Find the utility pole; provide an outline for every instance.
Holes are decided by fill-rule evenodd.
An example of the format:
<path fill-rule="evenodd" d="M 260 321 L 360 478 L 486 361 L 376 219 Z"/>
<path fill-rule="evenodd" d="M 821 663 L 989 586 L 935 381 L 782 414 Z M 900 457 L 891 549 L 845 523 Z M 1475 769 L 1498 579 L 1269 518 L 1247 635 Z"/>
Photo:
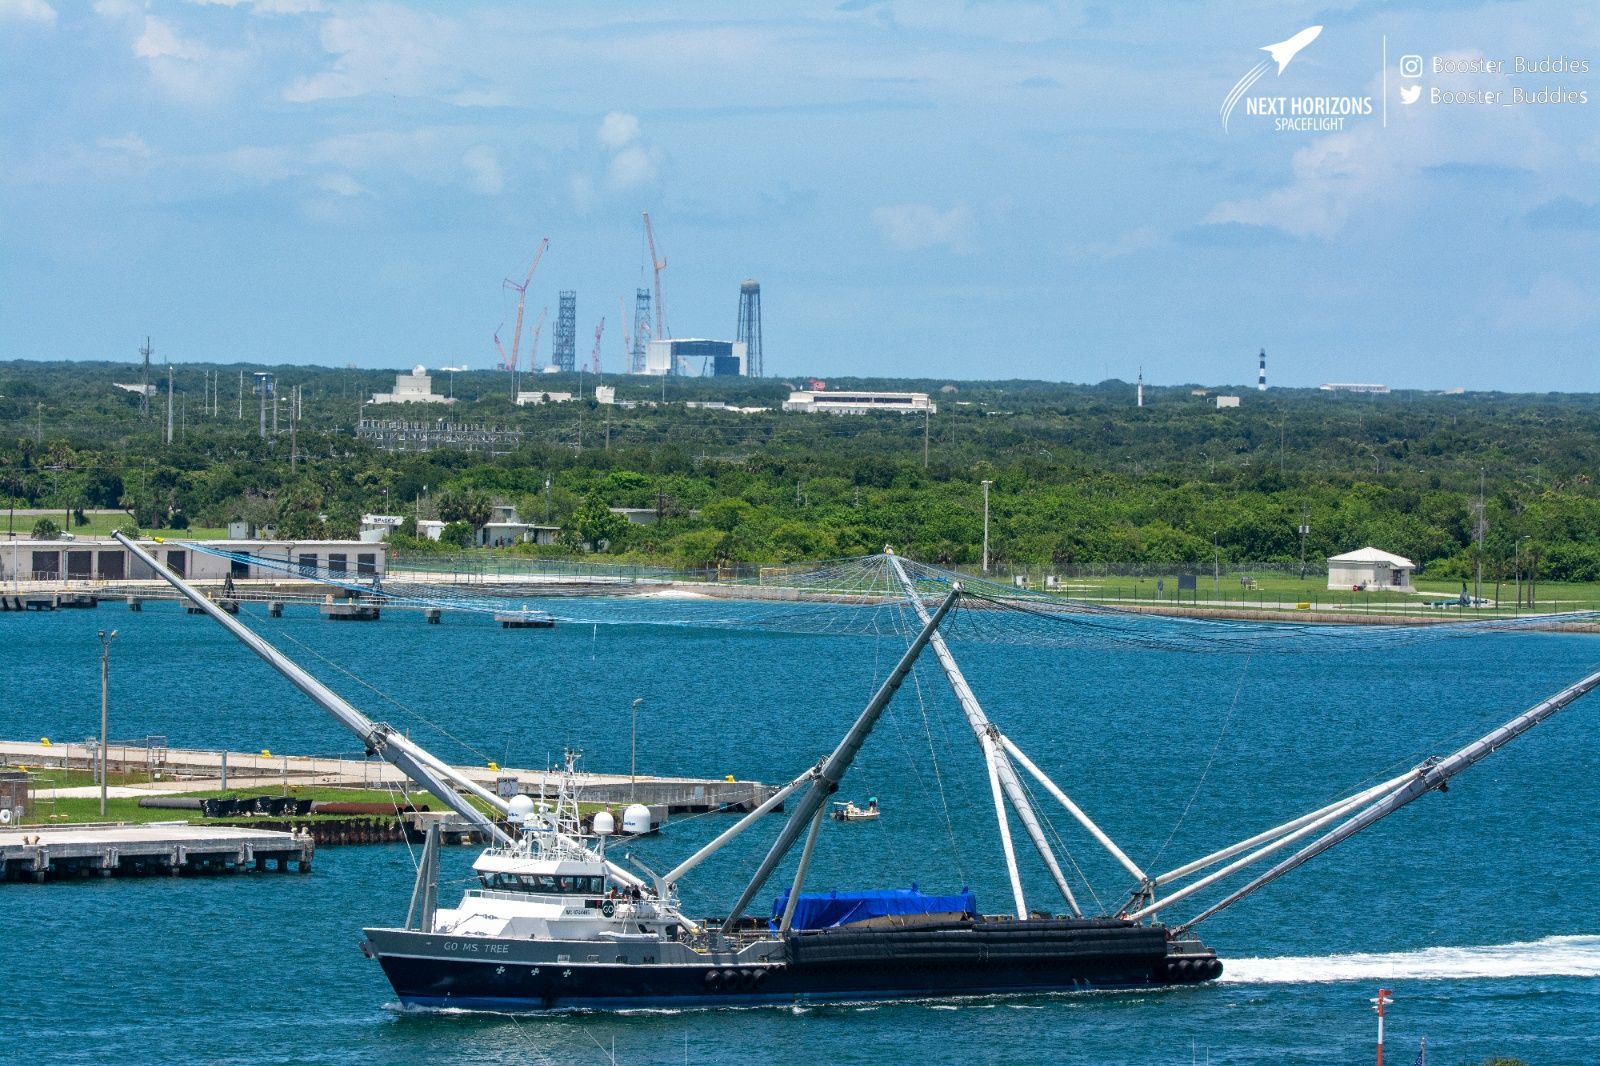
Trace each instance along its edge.
<path fill-rule="evenodd" d="M 982 480 L 984 502 L 983 509 L 983 537 L 982 560 L 982 571 L 986 576 L 989 571 L 989 492 L 992 480 Z"/>
<path fill-rule="evenodd" d="M 1309 521 L 1309 506 L 1303 509 L 1303 520 L 1299 527 L 1299 532 L 1301 540 L 1300 561 L 1299 571 L 1301 579 L 1304 579 L 1306 571 L 1306 548 L 1307 538 L 1310 530 Z"/>
<path fill-rule="evenodd" d="M 101 705 L 100 766 L 101 793 L 100 798 L 100 815 L 103 819 L 107 813 L 108 767 L 108 702 L 109 680 L 109 653 L 111 642 L 118 634 L 118 630 L 113 630 L 108 634 L 103 630 L 99 630 L 98 636 L 102 644 L 101 669 L 102 696 Z"/>
<path fill-rule="evenodd" d="M 242 407 L 243 383 L 244 371 L 239 371 L 237 396 L 238 402 L 238 412 L 237 419 L 242 422 Z"/>
<path fill-rule="evenodd" d="M 642 698 L 636 698 L 632 703 L 632 723 L 630 769 L 630 804 L 635 801 L 636 789 L 636 767 L 638 707 L 644 702 Z"/>
<path fill-rule="evenodd" d="M 174 396 L 173 387 L 173 368 L 169 361 L 167 377 L 167 410 L 165 442 L 169 447 L 173 442 L 173 400 Z"/>
<path fill-rule="evenodd" d="M 925 471 L 929 466 L 929 442 L 931 418 L 931 403 L 930 406 L 925 408 L 924 443 L 924 449 L 923 464 Z"/>
<path fill-rule="evenodd" d="M 1480 491 L 1477 506 L 1477 520 L 1475 532 L 1476 553 L 1476 563 L 1474 597 L 1474 607 L 1481 600 L 1482 568 L 1483 547 L 1485 530 L 1484 477 L 1484 471 L 1480 467 Z"/>
<path fill-rule="evenodd" d="M 1218 533 L 1214 530 L 1213 535 L 1214 559 L 1214 572 L 1213 576 L 1214 594 L 1214 599 L 1220 599 L 1219 577 L 1220 575 L 1220 550 L 1218 542 Z"/>

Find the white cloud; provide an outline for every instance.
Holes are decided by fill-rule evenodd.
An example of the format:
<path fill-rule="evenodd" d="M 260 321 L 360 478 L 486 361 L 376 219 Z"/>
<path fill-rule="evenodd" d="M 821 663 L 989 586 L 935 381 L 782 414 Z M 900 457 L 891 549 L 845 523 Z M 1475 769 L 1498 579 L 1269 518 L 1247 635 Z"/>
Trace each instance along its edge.
<path fill-rule="evenodd" d="M 944 211 L 927 204 L 901 204 L 878 207 L 872 211 L 872 221 L 884 237 L 894 246 L 909 250 L 920 250 L 944 245 L 955 251 L 965 251 L 973 222 L 966 205 L 958 204 Z"/>
<path fill-rule="evenodd" d="M 19 21 L 52 24 L 56 21 L 56 10 L 44 0 L 0 0 L 0 21 Z"/>
<path fill-rule="evenodd" d="M 355 97 L 377 92 L 403 96 L 430 96 L 457 88 L 463 66 L 454 52 L 460 35 L 458 26 L 449 19 L 390 4 L 376 4 L 348 13 L 325 19 L 320 34 L 323 50 L 336 57 L 330 69 L 292 82 L 283 92 L 285 100 L 301 103 Z"/>
<path fill-rule="evenodd" d="M 140 58 L 151 59 L 165 58 L 195 61 L 204 60 L 207 56 L 207 50 L 197 42 L 184 39 L 170 23 L 154 16 L 146 16 L 143 31 L 134 44 L 134 54 Z"/>
<path fill-rule="evenodd" d="M 97 139 L 96 143 L 97 147 L 112 152 L 143 159 L 149 158 L 152 154 L 150 147 L 138 134 L 131 132 L 119 137 L 102 137 Z"/>
<path fill-rule="evenodd" d="M 635 145 L 623 149 L 611 159 L 607 173 L 607 185 L 614 191 L 624 191 L 644 186 L 657 178 L 660 151 L 646 146 Z"/>
<path fill-rule="evenodd" d="M 617 151 L 639 139 L 641 131 L 640 121 L 635 115 L 618 111 L 613 111 L 605 115 L 597 132 L 597 137 L 601 144 L 613 151 Z"/>
<path fill-rule="evenodd" d="M 260 16 L 305 14 L 321 12 L 327 10 L 326 5 L 319 0 L 187 0 L 188 3 L 199 6 L 248 7 L 250 14 Z"/>
<path fill-rule="evenodd" d="M 496 195 L 504 189 L 504 175 L 494 151 L 487 146 L 479 145 L 471 148 L 462 156 L 462 162 L 469 174 L 468 187 L 474 191 L 484 195 Z"/>
<path fill-rule="evenodd" d="M 1499 319 L 1500 326 L 1509 331 L 1563 331 L 1575 329 L 1600 316 L 1600 301 L 1593 292 L 1581 286 L 1570 278 L 1553 274 L 1544 274 L 1535 279 L 1526 292 L 1509 300 L 1503 305 Z"/>
<path fill-rule="evenodd" d="M 354 197 L 362 195 L 367 191 L 363 185 L 350 175 L 342 173 L 333 173 L 318 178 L 316 184 L 318 188 L 342 197 Z"/>

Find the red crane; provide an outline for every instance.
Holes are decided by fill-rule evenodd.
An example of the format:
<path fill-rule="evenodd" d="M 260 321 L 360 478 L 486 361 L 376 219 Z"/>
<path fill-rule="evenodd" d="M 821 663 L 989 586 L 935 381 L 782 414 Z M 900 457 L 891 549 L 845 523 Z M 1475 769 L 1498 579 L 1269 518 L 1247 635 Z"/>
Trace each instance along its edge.
<path fill-rule="evenodd" d="M 591 372 L 597 375 L 601 374 L 600 365 L 601 342 L 606 319 L 602 318 L 596 328 L 594 345 L 591 360 Z"/>
<path fill-rule="evenodd" d="M 537 369 L 537 348 L 542 326 L 546 318 L 548 307 L 541 309 L 540 315 L 532 331 L 530 343 L 530 371 Z"/>
<path fill-rule="evenodd" d="M 504 279 L 503 287 L 516 290 L 519 294 L 511 354 L 508 369 L 514 371 L 518 368 L 519 352 L 525 303 L 526 291 L 531 282 L 538 265 L 549 243 L 549 238 L 543 238 L 538 248 L 523 283 L 519 284 L 510 279 Z"/>
<path fill-rule="evenodd" d="M 510 370 L 511 368 L 498 334 L 500 326 L 503 326 L 503 321 L 495 330 L 493 336 L 493 342 L 500 356 L 500 369 L 505 370 Z"/>
<path fill-rule="evenodd" d="M 646 238 L 654 275 L 654 292 L 656 323 L 654 339 L 664 339 L 670 336 L 665 326 L 661 279 L 661 274 L 667 265 L 666 260 L 657 255 L 649 213 L 645 211 L 643 215 Z"/>

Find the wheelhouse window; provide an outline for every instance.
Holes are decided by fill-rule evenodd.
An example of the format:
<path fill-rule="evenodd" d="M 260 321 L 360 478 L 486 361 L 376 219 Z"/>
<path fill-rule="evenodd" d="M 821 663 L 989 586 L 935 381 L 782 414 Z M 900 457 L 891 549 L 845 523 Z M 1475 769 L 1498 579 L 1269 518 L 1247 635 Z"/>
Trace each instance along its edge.
<path fill-rule="evenodd" d="M 487 889 L 506 891 L 518 891 L 545 894 L 599 895 L 604 891 L 604 878 L 600 876 L 562 876 L 543 874 L 532 875 L 498 872 L 491 874 L 480 874 L 480 883 Z"/>

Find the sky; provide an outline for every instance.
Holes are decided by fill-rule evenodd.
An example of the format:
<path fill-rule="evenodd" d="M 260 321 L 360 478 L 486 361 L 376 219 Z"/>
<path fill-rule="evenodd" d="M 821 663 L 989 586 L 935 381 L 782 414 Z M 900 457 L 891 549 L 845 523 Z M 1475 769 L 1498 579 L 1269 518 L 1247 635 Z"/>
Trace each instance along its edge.
<path fill-rule="evenodd" d="M 528 293 L 522 364 L 540 311 L 577 290 L 579 357 L 587 357 L 603 315 L 602 369 L 620 371 L 635 287 L 650 284 L 640 212 L 654 221 L 669 333 L 732 339 L 742 279 L 761 281 L 767 375 L 1147 380 L 1150 384 L 1254 384 L 1257 350 L 1267 348 L 1272 385 L 1378 381 L 1399 388 L 1600 391 L 1600 7 L 1563 2 L 1055 3 L 850 0 L 840 3 L 436 4 L 323 0 L 0 0 L 0 359 L 134 359 L 147 334 L 159 360 L 384 366 L 494 365 L 496 329 L 509 350 L 517 297 L 502 282 L 524 276 L 541 238 L 551 241 Z M 1322 26 L 1281 70 L 1261 48 Z M 1274 99 L 1335 127 L 1277 129 Z M 1222 124 L 1224 98 L 1261 60 L 1269 65 Z M 535 358 L 549 363 L 552 323 L 546 322 Z M 1514 73 L 1515 59 L 1558 67 Z"/>

